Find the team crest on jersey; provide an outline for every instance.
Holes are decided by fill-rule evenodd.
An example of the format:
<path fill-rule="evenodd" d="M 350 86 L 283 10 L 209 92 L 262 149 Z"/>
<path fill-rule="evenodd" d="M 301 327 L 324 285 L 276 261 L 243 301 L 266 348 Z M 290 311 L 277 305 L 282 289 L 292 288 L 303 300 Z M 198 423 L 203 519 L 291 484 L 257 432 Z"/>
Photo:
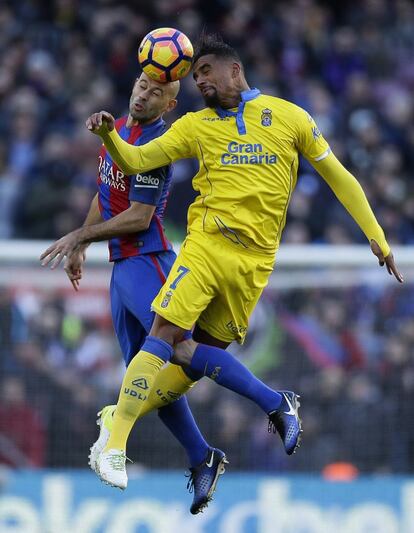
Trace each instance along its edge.
<path fill-rule="evenodd" d="M 261 124 L 264 126 L 271 126 L 272 122 L 272 112 L 270 109 L 266 108 L 262 110 L 261 120 Z"/>
<path fill-rule="evenodd" d="M 161 307 L 164 308 L 165 308 L 169 305 L 171 298 L 173 294 L 173 292 L 169 290 L 170 291 L 167 291 L 161 303 Z"/>

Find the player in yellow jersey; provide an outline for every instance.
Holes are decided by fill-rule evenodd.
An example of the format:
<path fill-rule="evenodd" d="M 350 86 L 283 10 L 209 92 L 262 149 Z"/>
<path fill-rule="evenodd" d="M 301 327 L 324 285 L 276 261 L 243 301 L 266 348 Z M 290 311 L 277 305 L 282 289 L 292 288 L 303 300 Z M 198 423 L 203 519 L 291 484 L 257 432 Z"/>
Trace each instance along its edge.
<path fill-rule="evenodd" d="M 358 182 L 337 160 L 312 118 L 301 108 L 282 99 L 264 95 L 248 86 L 241 61 L 236 51 L 213 36 L 203 36 L 194 58 L 193 77 L 206 103 L 206 109 L 179 118 L 165 134 L 141 147 L 130 146 L 121 139 L 114 128 L 113 117 L 105 111 L 88 118 L 87 127 L 102 138 L 110 154 L 125 173 L 134 174 L 168 164 L 180 158 L 197 157 L 201 165 L 192 186 L 199 193 L 188 212 L 188 235 L 163 287 L 153 303 L 156 317 L 149 337 L 129 367 L 122 384 L 111 435 L 99 461 L 100 476 L 116 486 L 125 483 L 125 453 L 127 438 L 140 412 L 157 374 L 165 362 L 172 359 L 186 367 L 186 371 L 200 372 L 226 387 L 255 400 L 269 416 L 269 428 L 278 431 L 289 455 L 297 448 L 301 430 L 296 393 L 288 391 L 277 392 L 260 386 L 232 356 L 223 350 L 201 344 L 213 338 L 216 345 L 226 348 L 231 341 L 243 342 L 248 326 L 248 320 L 272 272 L 290 198 L 296 183 L 299 153 L 303 155 L 326 181 L 365 234 L 376 257 L 400 283 L 404 280 L 396 267 L 390 248 Z M 184 332 L 195 324 L 194 338 L 178 344 Z"/>

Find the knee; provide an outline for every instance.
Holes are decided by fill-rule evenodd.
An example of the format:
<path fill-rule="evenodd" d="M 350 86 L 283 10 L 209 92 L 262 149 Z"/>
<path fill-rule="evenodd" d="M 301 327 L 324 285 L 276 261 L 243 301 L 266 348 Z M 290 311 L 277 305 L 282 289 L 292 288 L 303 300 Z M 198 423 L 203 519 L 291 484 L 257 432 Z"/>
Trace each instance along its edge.
<path fill-rule="evenodd" d="M 197 345 L 192 339 L 189 339 L 178 343 L 174 345 L 174 354 L 172 360 L 173 363 L 183 366 L 190 366 L 193 354 Z"/>
<path fill-rule="evenodd" d="M 173 346 L 182 338 L 183 332 L 182 328 L 175 325 L 162 319 L 157 315 L 152 327 L 150 331 L 150 335 L 161 339 Z"/>

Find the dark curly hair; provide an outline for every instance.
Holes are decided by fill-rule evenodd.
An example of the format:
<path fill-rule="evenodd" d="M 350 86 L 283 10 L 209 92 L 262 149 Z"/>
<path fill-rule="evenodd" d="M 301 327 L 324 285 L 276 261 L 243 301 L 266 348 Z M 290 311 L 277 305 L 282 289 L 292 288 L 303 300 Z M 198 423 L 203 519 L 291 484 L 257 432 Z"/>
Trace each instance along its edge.
<path fill-rule="evenodd" d="M 218 34 L 210 34 L 203 31 L 200 36 L 195 46 L 195 51 L 193 59 L 193 64 L 201 57 L 208 54 L 212 54 L 219 57 L 233 60 L 241 64 L 242 64 L 241 59 L 237 51 L 232 47 L 223 41 L 223 38 Z"/>

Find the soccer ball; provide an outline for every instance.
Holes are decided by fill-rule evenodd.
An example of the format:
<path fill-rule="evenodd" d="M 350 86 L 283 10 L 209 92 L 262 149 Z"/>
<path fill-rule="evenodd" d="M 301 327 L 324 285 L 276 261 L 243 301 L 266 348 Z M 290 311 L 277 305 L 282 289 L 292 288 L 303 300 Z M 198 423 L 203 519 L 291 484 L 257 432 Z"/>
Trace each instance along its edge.
<path fill-rule="evenodd" d="M 186 76 L 190 70 L 193 53 L 193 48 L 190 40 L 185 34 L 173 28 L 159 28 L 152 31 L 146 35 L 139 46 L 138 55 L 139 62 L 144 72 L 151 78 L 161 83 L 175 81 L 180 79 Z"/>

